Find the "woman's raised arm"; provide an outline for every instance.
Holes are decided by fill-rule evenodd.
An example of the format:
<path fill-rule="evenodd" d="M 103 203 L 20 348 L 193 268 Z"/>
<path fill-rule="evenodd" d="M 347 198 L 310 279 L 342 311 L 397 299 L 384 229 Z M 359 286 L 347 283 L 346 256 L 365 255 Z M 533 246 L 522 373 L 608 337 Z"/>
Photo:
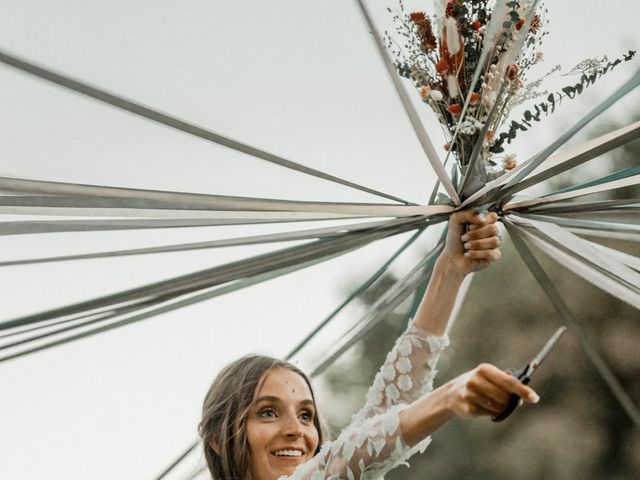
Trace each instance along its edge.
<path fill-rule="evenodd" d="M 451 215 L 445 247 L 437 261 L 430 282 L 413 321 L 408 328 L 397 340 L 369 390 L 366 404 L 354 417 L 353 422 L 358 423 L 371 416 L 383 413 L 395 405 L 410 404 L 431 391 L 437 362 L 442 352 L 449 342 L 444 333 L 461 284 L 466 274 L 484 267 L 501 256 L 498 247 L 500 242 L 495 224 L 498 216 L 494 213 L 484 216 L 471 211 L 463 211 Z M 464 231 L 468 223 L 469 231 Z"/>
<path fill-rule="evenodd" d="M 453 213 L 450 218 L 445 248 L 435 264 L 432 276 L 427 289 L 414 319 L 414 326 L 432 335 L 444 335 L 461 285 L 466 275 L 486 267 L 492 262 L 498 260 L 501 254 L 499 249 L 500 241 L 496 224 L 498 218 L 496 214 L 492 212 L 486 215 L 480 214 L 470 210 Z M 470 226 L 466 232 L 465 225 Z"/>

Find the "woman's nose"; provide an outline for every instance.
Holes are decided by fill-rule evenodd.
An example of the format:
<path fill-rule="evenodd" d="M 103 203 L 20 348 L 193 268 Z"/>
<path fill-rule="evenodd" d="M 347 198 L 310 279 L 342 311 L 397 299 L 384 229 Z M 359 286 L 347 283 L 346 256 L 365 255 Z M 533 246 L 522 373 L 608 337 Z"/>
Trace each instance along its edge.
<path fill-rule="evenodd" d="M 302 436 L 303 431 L 301 423 L 298 418 L 294 415 L 287 415 L 283 420 L 283 433 L 288 436 L 295 436 L 297 437 Z"/>

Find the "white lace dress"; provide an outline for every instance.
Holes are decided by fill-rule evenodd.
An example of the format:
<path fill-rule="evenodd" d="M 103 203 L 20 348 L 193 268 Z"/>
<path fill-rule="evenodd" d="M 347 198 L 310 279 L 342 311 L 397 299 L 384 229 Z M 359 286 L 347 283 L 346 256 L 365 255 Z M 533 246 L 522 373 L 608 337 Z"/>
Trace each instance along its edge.
<path fill-rule="evenodd" d="M 399 426 L 399 412 L 406 406 L 432 390 L 436 364 L 443 350 L 449 342 L 447 337 L 432 336 L 412 325 L 397 341 L 368 391 L 366 404 L 353 418 L 349 426 L 344 429 L 336 440 L 324 443 L 319 453 L 310 461 L 299 466 L 291 476 L 279 480 L 365 480 L 378 478 L 400 464 L 406 464 L 406 460 L 416 452 L 423 452 L 431 441 L 429 436 L 413 447 L 409 447 L 402 438 Z"/>

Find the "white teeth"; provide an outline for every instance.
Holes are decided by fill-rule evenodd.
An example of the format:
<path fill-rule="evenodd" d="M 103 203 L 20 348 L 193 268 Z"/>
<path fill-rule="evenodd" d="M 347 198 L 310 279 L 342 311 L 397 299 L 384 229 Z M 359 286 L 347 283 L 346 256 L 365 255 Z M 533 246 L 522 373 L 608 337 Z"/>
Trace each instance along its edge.
<path fill-rule="evenodd" d="M 274 452 L 276 456 L 292 456 L 297 457 L 302 455 L 302 452 L 298 450 L 282 450 Z"/>

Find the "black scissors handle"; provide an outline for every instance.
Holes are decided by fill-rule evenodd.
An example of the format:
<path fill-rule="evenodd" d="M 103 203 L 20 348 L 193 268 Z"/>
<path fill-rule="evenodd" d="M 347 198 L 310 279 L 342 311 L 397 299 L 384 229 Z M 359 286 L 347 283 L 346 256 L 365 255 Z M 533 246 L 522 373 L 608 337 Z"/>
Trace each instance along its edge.
<path fill-rule="evenodd" d="M 501 413 L 494 417 L 492 417 L 492 421 L 497 422 L 503 421 L 505 419 L 516 409 L 520 401 L 520 397 L 515 394 L 511 394 L 508 402 L 506 407 Z M 527 375 L 528 366 L 518 370 L 511 369 L 507 371 L 515 377 L 520 380 L 523 384 L 527 385 L 530 381 L 531 377 Z"/>

